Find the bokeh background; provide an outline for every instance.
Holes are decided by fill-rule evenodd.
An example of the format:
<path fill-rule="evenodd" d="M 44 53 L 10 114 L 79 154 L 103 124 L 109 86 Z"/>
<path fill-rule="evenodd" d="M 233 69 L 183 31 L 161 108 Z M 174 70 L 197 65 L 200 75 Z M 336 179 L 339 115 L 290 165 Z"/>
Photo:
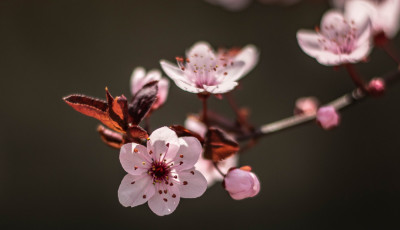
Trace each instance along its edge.
<path fill-rule="evenodd" d="M 327 133 L 313 123 L 263 138 L 257 146 L 241 156 L 240 164 L 252 166 L 262 182 L 262 191 L 257 197 L 241 201 L 233 201 L 217 183 L 199 199 L 183 199 L 175 212 L 171 216 L 158 217 L 145 205 L 134 208 L 124 208 L 118 203 L 117 190 L 125 173 L 120 165 L 117 151 L 106 146 L 101 142 L 96 132 L 97 121 L 77 113 L 60 99 L 74 92 L 103 98 L 106 85 L 114 95 L 129 94 L 129 77 L 134 67 L 159 68 L 159 59 L 173 60 L 198 40 L 208 41 L 215 47 L 243 46 L 250 43 L 255 44 L 261 50 L 261 58 L 257 67 L 241 81 L 243 88 L 233 93 L 239 104 L 251 108 L 253 124 L 259 125 L 292 115 L 295 98 L 314 95 L 324 103 L 351 90 L 354 86 L 345 71 L 322 66 L 301 51 L 296 40 L 296 31 L 301 28 L 314 28 L 330 5 L 326 2 L 306 2 L 290 7 L 270 6 L 254 2 L 249 8 L 237 13 L 229 12 L 200 0 L 184 0 L 114 1 L 104 0 L 88 1 L 0 0 L 0 79 L 1 83 L 0 180 L 0 229 L 244 229 L 399 229 L 400 197 L 399 115 L 400 84 L 391 88 L 384 97 L 365 101 L 343 112 L 341 126 Z M 200 111 L 200 104 L 195 95 L 181 91 L 172 82 L 168 103 L 152 117 L 152 128 L 173 124 L 182 124 L 187 114 Z M 368 78 L 396 69 L 396 64 L 380 50 L 375 48 L 368 63 L 357 65 L 361 73 Z M 226 102 L 213 99 L 211 105 L 216 110 L 233 117 Z M 396 50 L 400 52 L 400 41 L 398 36 L 394 42 Z"/>

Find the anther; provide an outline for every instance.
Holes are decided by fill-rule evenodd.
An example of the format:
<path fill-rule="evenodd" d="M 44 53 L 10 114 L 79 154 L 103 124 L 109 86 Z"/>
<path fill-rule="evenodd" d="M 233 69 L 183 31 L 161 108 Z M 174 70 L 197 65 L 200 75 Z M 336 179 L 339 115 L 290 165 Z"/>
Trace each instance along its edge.
<path fill-rule="evenodd" d="M 134 149 L 134 152 L 137 153 L 138 151 L 138 149 Z"/>
<path fill-rule="evenodd" d="M 143 199 L 147 198 L 146 197 L 146 195 L 143 195 Z"/>
<path fill-rule="evenodd" d="M 166 202 L 168 201 L 166 198 L 162 199 Z"/>
<path fill-rule="evenodd" d="M 176 198 L 176 194 L 172 194 L 172 197 L 175 198 Z"/>
<path fill-rule="evenodd" d="M 183 185 L 187 185 L 189 183 L 187 181 L 183 181 Z"/>

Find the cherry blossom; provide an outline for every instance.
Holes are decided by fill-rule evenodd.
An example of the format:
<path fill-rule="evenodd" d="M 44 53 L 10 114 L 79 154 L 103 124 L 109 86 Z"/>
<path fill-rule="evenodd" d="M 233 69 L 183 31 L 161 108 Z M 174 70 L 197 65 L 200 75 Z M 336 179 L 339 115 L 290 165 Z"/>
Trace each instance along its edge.
<path fill-rule="evenodd" d="M 215 182 L 223 180 L 223 176 L 218 172 L 213 163 L 212 160 L 205 159 L 202 155 L 199 160 L 195 165 L 196 169 L 200 171 L 205 177 L 207 181 L 209 187 L 215 184 Z M 188 129 L 197 133 L 202 137 L 204 137 L 207 130 L 206 126 L 198 119 L 193 116 L 189 116 L 185 121 L 185 127 Z M 218 162 L 218 166 L 221 171 L 226 172 L 231 168 L 237 166 L 238 162 L 238 158 L 240 157 L 236 154 L 226 159 Z"/>
<path fill-rule="evenodd" d="M 319 102 L 318 101 L 315 97 L 300 97 L 302 98 L 298 98 L 295 103 L 295 109 L 294 113 L 297 114 L 303 114 L 308 115 L 315 114 L 317 111 Z"/>
<path fill-rule="evenodd" d="M 336 7 L 340 9 L 344 8 L 346 2 L 350 3 L 348 7 L 353 7 L 355 10 L 360 8 L 360 3 L 369 5 L 367 9 L 371 20 L 374 34 L 378 34 L 383 33 L 389 38 L 393 38 L 397 33 L 399 29 L 400 23 L 400 0 L 347 0 L 332 0 L 332 4 Z"/>
<path fill-rule="evenodd" d="M 238 51 L 233 54 L 228 52 L 216 53 L 207 42 L 198 42 L 192 46 L 186 54 L 186 58 L 177 58 L 178 67 L 175 65 L 165 60 L 161 60 L 160 63 L 162 68 L 169 77 L 175 82 L 177 86 L 186 91 L 193 93 L 207 93 L 218 94 L 225 93 L 232 90 L 238 85 L 237 81 L 248 73 L 254 67 L 258 60 L 258 51 L 256 47 L 252 45 L 249 45 Z"/>
<path fill-rule="evenodd" d="M 229 171 L 224 180 L 224 184 L 225 188 L 233 199 L 238 200 L 256 196 L 260 190 L 260 183 L 256 175 L 251 172 L 251 167 L 245 165 L 244 167 L 232 169 Z"/>
<path fill-rule="evenodd" d="M 339 125 L 340 119 L 340 117 L 336 110 L 333 106 L 326 106 L 318 109 L 316 117 L 317 122 L 321 125 L 322 128 L 328 130 L 333 128 Z"/>
<path fill-rule="evenodd" d="M 146 74 L 146 70 L 142 67 L 138 67 L 136 68 L 135 68 L 131 76 L 130 82 L 131 88 L 131 94 L 134 95 L 141 89 L 142 89 L 144 85 L 153 81 L 158 81 L 158 85 L 157 83 L 158 88 L 157 99 L 152 106 L 152 109 L 156 109 L 163 105 L 165 102 L 167 98 L 169 89 L 169 81 L 165 78 L 163 78 L 161 73 L 159 70 L 153 69 L 155 70 L 151 70 Z"/>
<path fill-rule="evenodd" d="M 120 161 L 124 170 L 128 173 L 123 179 L 119 188 L 118 193 L 119 200 L 122 205 L 126 207 L 134 207 L 148 202 L 150 209 L 156 214 L 160 216 L 171 214 L 175 210 L 179 203 L 180 198 L 196 198 L 202 195 L 205 191 L 207 187 L 207 182 L 203 175 L 194 167 L 202 151 L 202 147 L 199 141 L 193 137 L 184 137 L 178 138 L 175 132 L 165 126 L 154 131 L 150 136 L 147 143 L 147 147 L 135 143 L 131 143 L 123 145 L 120 151 Z"/>
<path fill-rule="evenodd" d="M 346 63 L 355 63 L 361 61 L 368 55 L 371 50 L 371 36 L 370 21 L 365 9 L 361 7 L 357 9 L 350 7 L 343 15 L 340 11 L 332 10 L 328 11 L 322 18 L 321 25 L 316 31 L 302 30 L 298 31 L 297 35 L 298 43 L 303 51 L 310 56 L 316 58 L 319 63 L 327 66 L 338 65 Z"/>

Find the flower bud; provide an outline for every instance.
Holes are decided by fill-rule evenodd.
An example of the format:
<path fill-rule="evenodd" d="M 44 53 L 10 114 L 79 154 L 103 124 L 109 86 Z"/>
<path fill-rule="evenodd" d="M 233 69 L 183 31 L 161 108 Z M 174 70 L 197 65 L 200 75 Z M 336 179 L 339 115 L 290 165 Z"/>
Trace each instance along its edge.
<path fill-rule="evenodd" d="M 245 167 L 231 169 L 226 176 L 224 180 L 224 186 L 225 188 L 233 199 L 238 200 L 256 196 L 260 190 L 260 183 L 256 175 L 251 172 L 251 167 L 247 166 L 243 166 Z"/>
<path fill-rule="evenodd" d="M 384 94 L 385 90 L 385 83 L 383 79 L 381 78 L 373 78 L 369 83 L 368 87 L 368 91 L 371 95 L 376 96 L 380 96 Z"/>
<path fill-rule="evenodd" d="M 318 109 L 316 117 L 317 122 L 321 125 L 322 128 L 327 130 L 335 127 L 338 126 L 338 125 L 340 121 L 340 117 L 336 110 L 333 106 L 326 106 Z"/>
<path fill-rule="evenodd" d="M 295 103 L 294 115 L 295 114 L 302 114 L 307 115 L 314 114 L 317 112 L 318 106 L 318 100 L 314 97 L 301 97 L 303 98 L 298 98 Z"/>

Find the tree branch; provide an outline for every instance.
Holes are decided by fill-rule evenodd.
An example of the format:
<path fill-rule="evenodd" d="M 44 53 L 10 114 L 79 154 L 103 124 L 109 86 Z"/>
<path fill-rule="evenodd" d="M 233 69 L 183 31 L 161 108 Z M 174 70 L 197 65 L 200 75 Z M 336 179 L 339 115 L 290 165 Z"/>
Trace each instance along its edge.
<path fill-rule="evenodd" d="M 316 117 L 316 114 L 312 114 L 308 115 L 301 114 L 299 115 L 295 115 L 278 121 L 263 125 L 250 134 L 236 137 L 237 141 L 244 141 L 275 133 L 294 127 L 314 121 Z M 360 88 L 357 88 L 352 91 L 324 105 L 325 106 L 333 106 L 337 110 L 341 110 L 357 103 L 368 97 Z M 394 84 L 400 77 L 400 69 L 388 73 L 381 77 L 387 86 Z"/>

